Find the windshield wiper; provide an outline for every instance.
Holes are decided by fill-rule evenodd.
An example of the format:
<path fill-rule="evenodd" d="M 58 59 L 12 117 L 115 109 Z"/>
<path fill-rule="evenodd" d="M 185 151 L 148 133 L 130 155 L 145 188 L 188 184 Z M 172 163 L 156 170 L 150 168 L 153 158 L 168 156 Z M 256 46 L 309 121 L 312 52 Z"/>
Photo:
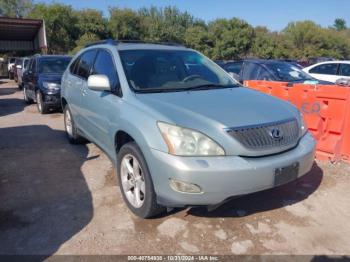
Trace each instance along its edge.
<path fill-rule="evenodd" d="M 239 87 L 239 85 L 229 85 L 213 84 L 202 84 L 204 85 L 200 85 L 184 88 L 182 89 L 186 91 L 193 90 L 199 90 L 215 88 L 228 88 Z"/>
<path fill-rule="evenodd" d="M 178 92 L 194 90 L 204 90 L 212 88 L 218 89 L 221 88 L 228 88 L 239 87 L 239 85 L 230 85 L 210 84 L 204 84 L 206 85 L 201 85 L 184 88 L 160 88 L 140 89 L 135 89 L 135 92 L 138 93 L 159 93 L 174 92 Z"/>

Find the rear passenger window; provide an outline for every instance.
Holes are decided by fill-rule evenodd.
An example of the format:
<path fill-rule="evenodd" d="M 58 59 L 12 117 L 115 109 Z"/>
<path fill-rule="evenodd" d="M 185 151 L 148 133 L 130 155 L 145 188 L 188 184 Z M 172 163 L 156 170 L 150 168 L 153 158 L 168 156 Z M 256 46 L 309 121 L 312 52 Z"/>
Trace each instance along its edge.
<path fill-rule="evenodd" d="M 89 50 L 82 54 L 80 60 L 79 65 L 77 69 L 77 75 L 85 79 L 86 79 L 89 77 L 91 68 L 95 58 L 96 52 L 96 51 L 94 48 L 93 50 Z"/>
<path fill-rule="evenodd" d="M 119 85 L 119 81 L 116 69 L 111 55 L 108 51 L 104 50 L 99 50 L 95 61 L 94 66 L 92 73 L 93 74 L 100 74 L 105 75 L 108 77 L 112 90 L 116 89 L 117 85 Z"/>
<path fill-rule="evenodd" d="M 337 74 L 338 64 L 330 63 L 328 64 L 323 64 L 315 67 L 310 70 L 309 73 L 322 74 L 335 75 Z"/>
<path fill-rule="evenodd" d="M 350 64 L 340 64 L 340 75 L 345 76 L 350 76 Z"/>

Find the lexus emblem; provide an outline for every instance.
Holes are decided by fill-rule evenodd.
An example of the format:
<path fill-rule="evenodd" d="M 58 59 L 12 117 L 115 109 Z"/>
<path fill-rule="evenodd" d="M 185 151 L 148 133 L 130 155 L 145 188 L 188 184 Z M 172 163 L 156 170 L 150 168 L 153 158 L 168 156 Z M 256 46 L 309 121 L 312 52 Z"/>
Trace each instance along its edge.
<path fill-rule="evenodd" d="M 277 128 L 273 128 L 275 129 L 270 130 L 269 134 L 271 138 L 272 138 L 277 141 L 281 141 L 283 138 L 283 134 L 281 130 Z"/>

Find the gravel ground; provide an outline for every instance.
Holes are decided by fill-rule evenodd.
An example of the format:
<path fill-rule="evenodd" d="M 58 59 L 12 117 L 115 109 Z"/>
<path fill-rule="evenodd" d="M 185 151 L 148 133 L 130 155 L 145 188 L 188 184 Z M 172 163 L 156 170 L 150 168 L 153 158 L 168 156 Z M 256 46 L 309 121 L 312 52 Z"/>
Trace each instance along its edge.
<path fill-rule="evenodd" d="M 92 144 L 73 146 L 68 143 L 63 132 L 63 118 L 61 112 L 44 115 L 39 115 L 35 105 L 24 105 L 22 95 L 13 82 L 1 79 L 0 86 L 0 254 L 107 254 L 229 254 L 308 254 L 343 255 L 350 254 L 350 175 L 350 166 L 343 163 L 335 164 L 315 163 L 311 172 L 299 180 L 278 188 L 249 195 L 232 201 L 211 212 L 203 208 L 176 210 L 159 218 L 144 220 L 135 217 L 128 210 L 122 200 L 112 164 L 103 152 Z"/>

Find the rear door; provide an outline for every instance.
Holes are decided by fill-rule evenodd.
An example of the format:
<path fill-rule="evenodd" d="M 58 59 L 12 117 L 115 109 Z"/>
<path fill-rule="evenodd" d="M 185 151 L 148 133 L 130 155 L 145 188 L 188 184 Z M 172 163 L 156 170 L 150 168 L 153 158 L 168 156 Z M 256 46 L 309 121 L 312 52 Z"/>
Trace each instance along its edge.
<path fill-rule="evenodd" d="M 314 67 L 310 69 L 308 73 L 313 77 L 320 80 L 329 81 L 335 83 L 339 78 L 338 74 L 338 70 L 339 64 L 337 63 L 326 63 Z"/>
<path fill-rule="evenodd" d="M 119 114 L 119 110 L 121 102 L 120 95 L 118 91 L 120 87 L 118 76 L 112 53 L 105 49 L 99 49 L 93 66 L 91 71 L 91 75 L 104 75 L 108 77 L 111 86 L 112 92 L 104 91 L 97 91 L 91 90 L 86 86 L 83 87 L 82 105 L 82 119 L 85 130 L 88 132 L 88 136 L 92 137 L 95 142 L 106 151 L 109 152 L 113 147 L 111 148 L 114 144 L 109 133 L 110 123 L 109 115 L 114 114 Z"/>

